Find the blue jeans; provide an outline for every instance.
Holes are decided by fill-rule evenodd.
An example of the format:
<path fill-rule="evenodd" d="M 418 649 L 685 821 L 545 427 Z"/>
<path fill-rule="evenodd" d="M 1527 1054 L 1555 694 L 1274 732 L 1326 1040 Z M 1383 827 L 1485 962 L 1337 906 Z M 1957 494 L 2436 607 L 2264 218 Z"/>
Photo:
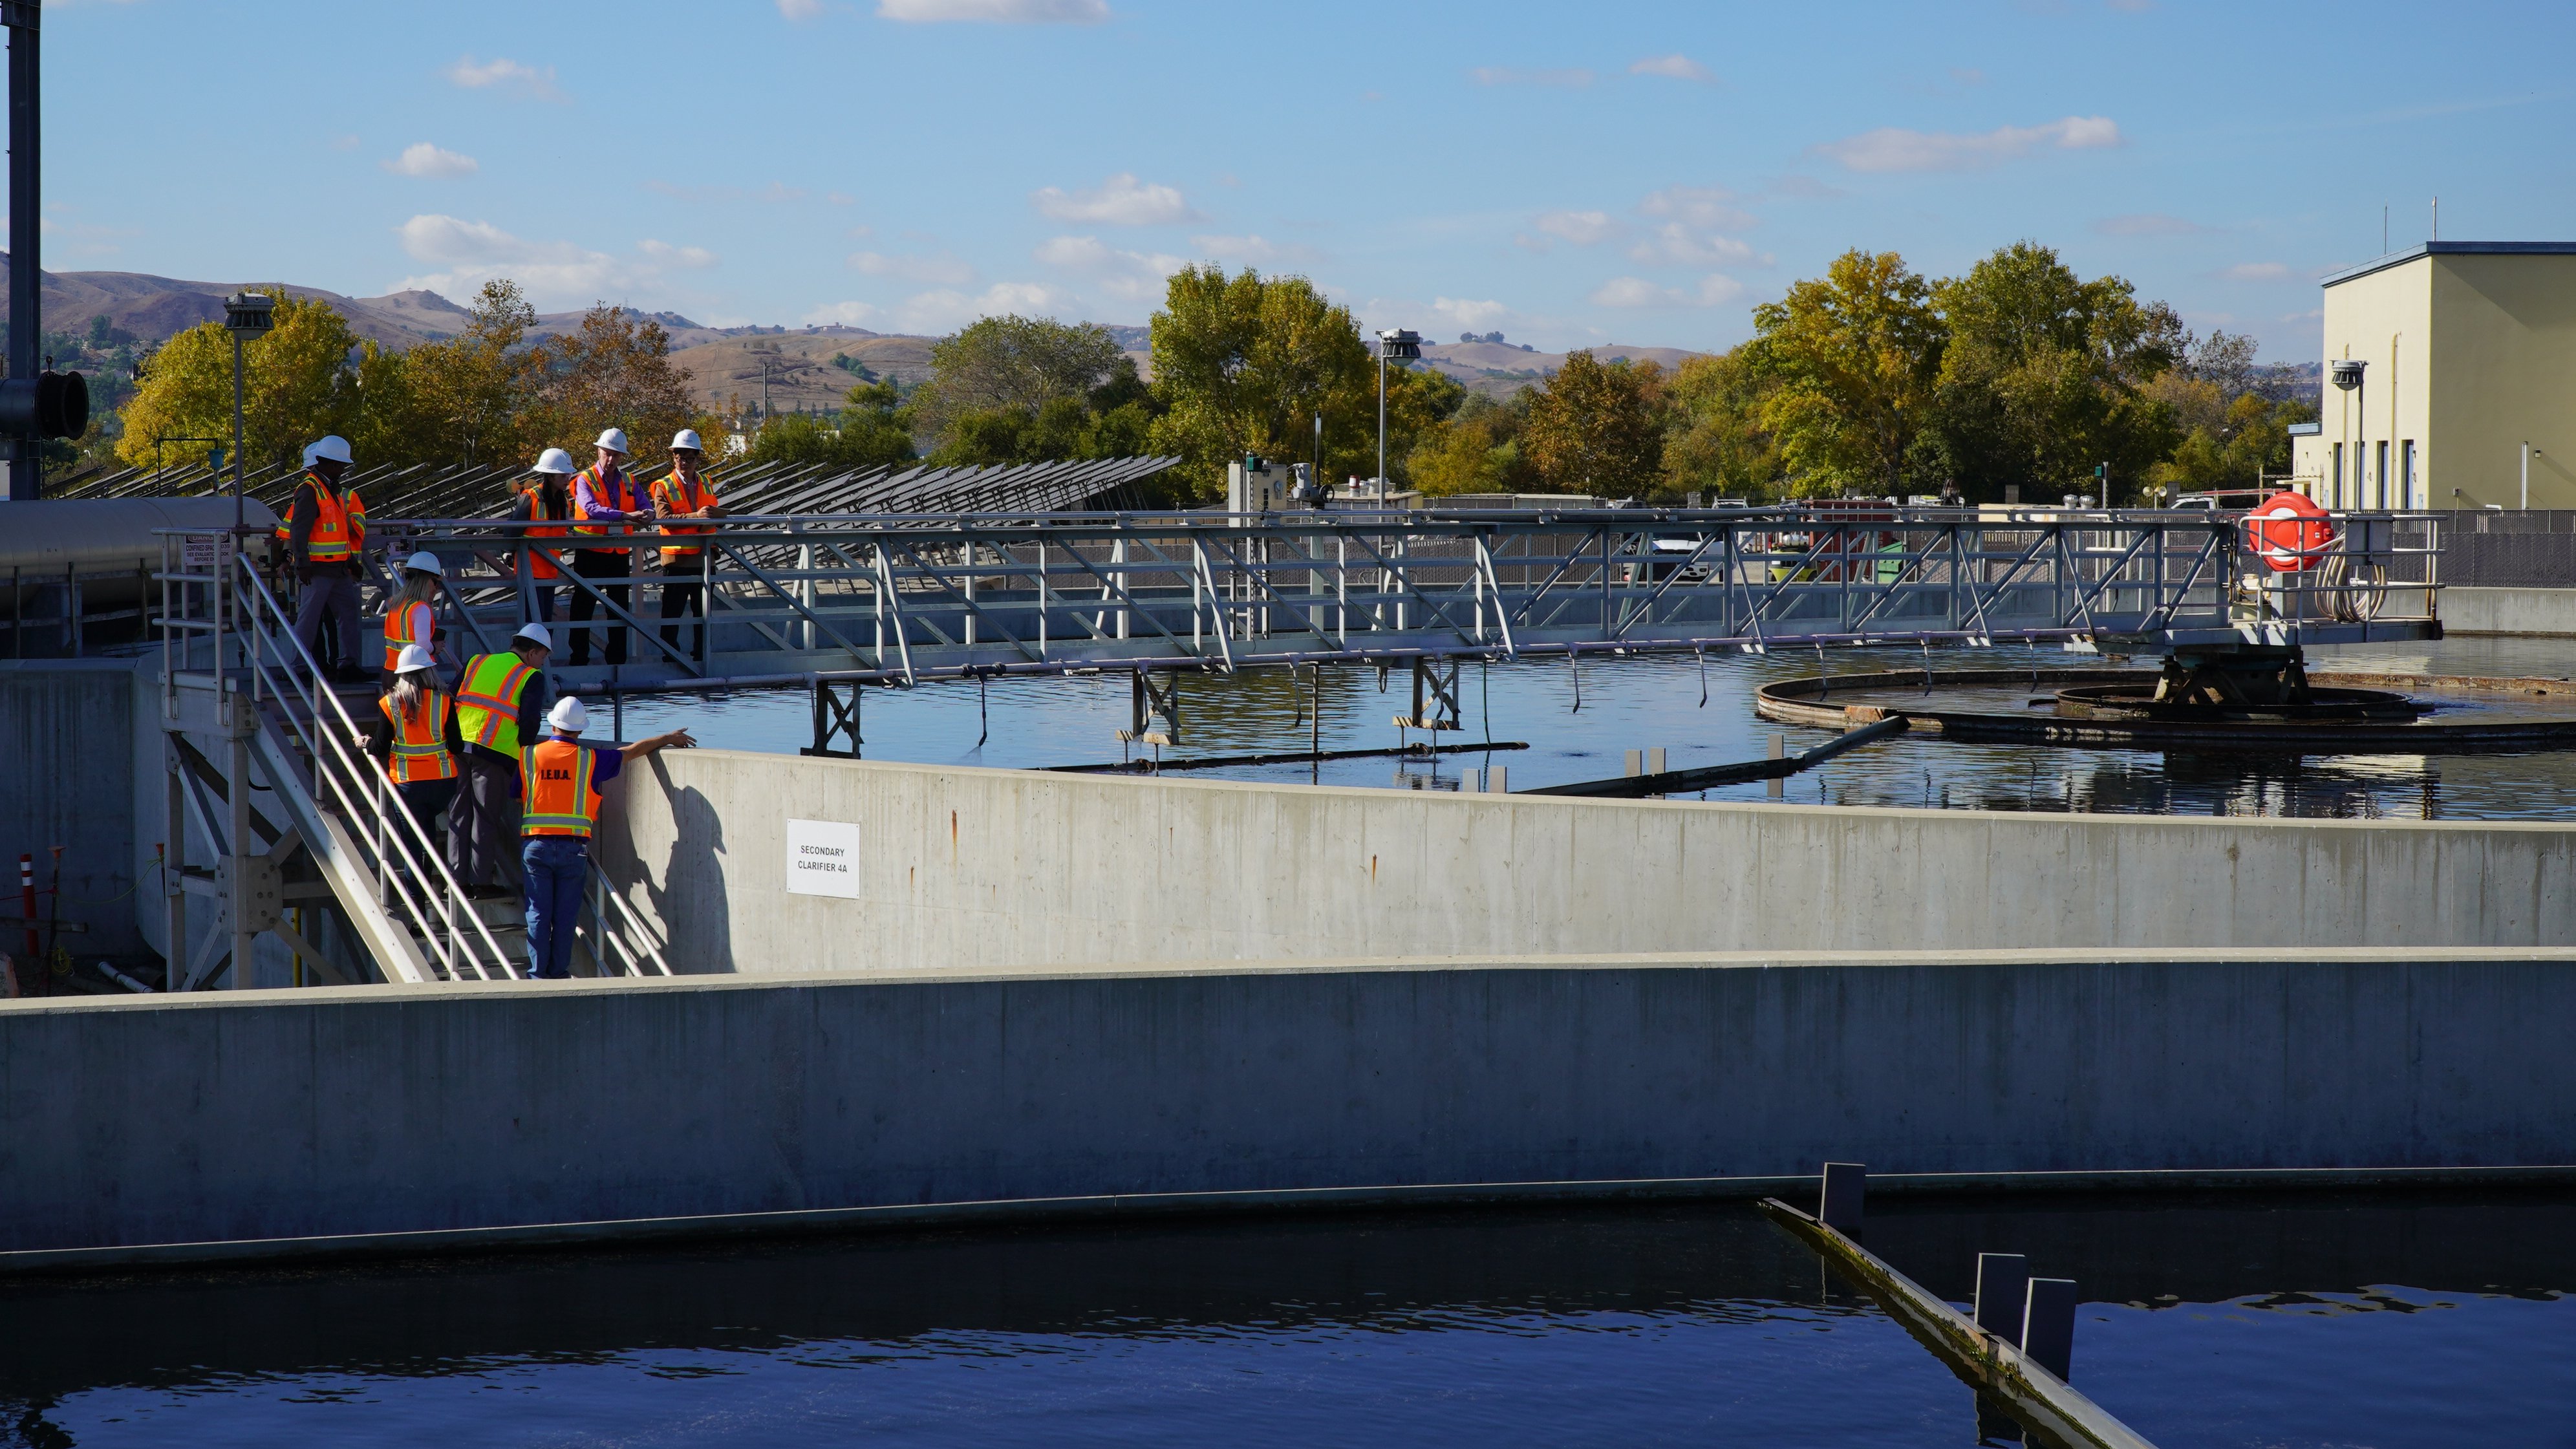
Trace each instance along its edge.
<path fill-rule="evenodd" d="M 588 873 L 586 841 L 570 836 L 533 836 L 526 839 L 523 850 L 530 975 L 542 979 L 568 978 L 577 923 Z"/>

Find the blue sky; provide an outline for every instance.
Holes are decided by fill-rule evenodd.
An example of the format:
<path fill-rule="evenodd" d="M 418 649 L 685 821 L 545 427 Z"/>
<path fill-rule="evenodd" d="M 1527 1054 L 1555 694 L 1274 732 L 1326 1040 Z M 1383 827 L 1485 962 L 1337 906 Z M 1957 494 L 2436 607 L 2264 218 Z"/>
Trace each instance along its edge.
<path fill-rule="evenodd" d="M 2575 237 L 2576 6 L 2221 5 L 2165 0 L 2017 0 L 1946 4 L 1470 4 L 1412 0 L 1255 6 L 1152 0 L 271 1 L 59 0 L 47 5 L 48 268 L 299 282 L 363 296 L 413 284 L 463 299 L 487 275 L 517 275 L 548 311 L 612 299 L 721 324 L 845 321 L 883 331 L 945 331 L 986 310 L 1141 323 L 1183 259 L 1307 274 L 1374 326 L 1411 325 L 1438 339 L 1492 330 L 1551 349 L 1611 341 L 1714 349 L 1750 334 L 1750 309 L 1851 246 L 1894 250 L 1936 275 L 2021 237 L 2054 245 L 2085 275 L 2115 270 L 2197 326 L 2253 332 L 2273 358 L 2315 358 L 2318 274 L 2380 252 L 2383 204 L 2395 246 L 2423 239 L 2437 194 L 2446 239 Z"/>

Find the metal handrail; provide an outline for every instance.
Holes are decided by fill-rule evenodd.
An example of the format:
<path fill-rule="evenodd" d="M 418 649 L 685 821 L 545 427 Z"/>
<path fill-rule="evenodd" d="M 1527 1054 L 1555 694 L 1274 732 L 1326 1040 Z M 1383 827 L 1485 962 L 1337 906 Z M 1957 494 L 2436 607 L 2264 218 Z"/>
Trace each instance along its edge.
<path fill-rule="evenodd" d="M 364 841 L 372 850 L 380 907 L 397 907 L 422 936 L 439 938 L 441 963 L 449 980 L 460 979 L 460 967 L 479 980 L 521 979 L 524 974 L 470 905 L 462 913 L 489 956 L 478 960 L 471 940 L 458 929 L 458 904 L 466 896 L 413 812 L 389 799 L 393 785 L 384 771 L 360 762 L 351 745 L 361 734 L 335 693 L 321 686 L 322 670 L 295 632 L 281 605 L 247 557 L 236 554 L 233 593 L 250 601 L 249 619 L 275 622 L 245 632 L 259 645 L 244 651 L 251 675 L 254 709 L 266 689 L 283 704 L 291 697 L 303 701 L 313 728 L 285 707 L 277 712 L 314 765 L 315 784 L 326 786 L 342 817 L 374 825 Z M 414 887 L 427 876 L 423 859 L 443 888 L 436 912 Z M 275 669 L 268 658 L 282 640 L 293 649 Z M 296 679 L 291 665 L 300 660 L 314 684 L 309 687 Z M 343 730 L 336 735 L 328 728 L 323 703 Z"/>

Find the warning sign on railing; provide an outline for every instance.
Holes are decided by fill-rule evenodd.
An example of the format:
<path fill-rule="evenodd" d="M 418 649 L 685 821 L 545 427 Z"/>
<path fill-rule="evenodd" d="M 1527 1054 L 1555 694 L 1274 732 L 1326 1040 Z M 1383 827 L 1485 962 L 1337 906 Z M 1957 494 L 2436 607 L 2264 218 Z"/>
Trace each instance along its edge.
<path fill-rule="evenodd" d="M 787 822 L 787 888 L 790 893 L 858 899 L 860 892 L 857 870 L 861 828 L 855 823 L 814 821 L 792 819 Z"/>

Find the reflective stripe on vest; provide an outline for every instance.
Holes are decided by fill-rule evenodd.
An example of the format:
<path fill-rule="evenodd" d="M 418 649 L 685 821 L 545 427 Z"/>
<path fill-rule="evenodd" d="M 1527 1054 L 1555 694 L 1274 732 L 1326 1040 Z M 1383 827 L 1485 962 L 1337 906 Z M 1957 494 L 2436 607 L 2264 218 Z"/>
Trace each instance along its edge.
<path fill-rule="evenodd" d="M 355 492 L 338 493 L 316 476 L 308 475 L 310 494 L 316 504 L 316 514 L 308 534 L 308 557 L 315 562 L 346 562 L 356 549 L 364 547 L 364 504 Z"/>
<path fill-rule="evenodd" d="M 716 495 L 702 481 L 686 481 L 676 472 L 653 486 L 654 500 L 676 513 L 692 513 L 717 503 Z M 714 532 L 717 526 L 711 522 L 664 519 L 662 526 L 664 535 L 677 539 L 689 535 Z M 703 552 L 702 546 L 687 543 L 665 544 L 660 553 L 665 561 L 683 557 L 694 558 Z"/>
<path fill-rule="evenodd" d="M 587 520 L 590 516 L 583 502 L 583 488 L 586 483 L 593 495 L 609 494 L 605 503 L 619 512 L 639 511 L 623 506 L 635 502 L 634 486 L 621 469 L 617 476 L 617 487 L 613 492 L 607 488 L 595 465 L 576 476 L 572 485 L 573 513 L 577 519 Z M 608 519 L 600 523 L 578 522 L 573 525 L 573 533 L 586 535 L 621 534 L 629 532 L 629 524 Z"/>
<path fill-rule="evenodd" d="M 525 812 L 522 818 L 523 835 L 589 837 L 602 800 L 592 782 L 595 769 L 594 752 L 568 740 L 551 738 L 527 750 L 525 767 Z"/>
<path fill-rule="evenodd" d="M 444 742 L 444 725 L 449 707 L 448 698 L 440 691 L 430 690 L 424 693 L 419 719 L 396 714 L 391 695 L 381 696 L 378 705 L 394 729 L 387 775 L 397 784 L 455 778 L 458 769 Z"/>
<path fill-rule="evenodd" d="M 517 714 L 520 692 L 537 671 L 514 653 L 477 655 L 468 664 L 455 701 L 460 734 L 467 741 L 513 757 L 521 753 Z"/>
<path fill-rule="evenodd" d="M 417 643 L 426 650 L 433 644 L 435 635 L 435 613 L 432 605 L 426 601 L 418 601 L 399 606 L 388 613 L 384 626 L 384 671 L 397 671 L 402 646 Z"/>

